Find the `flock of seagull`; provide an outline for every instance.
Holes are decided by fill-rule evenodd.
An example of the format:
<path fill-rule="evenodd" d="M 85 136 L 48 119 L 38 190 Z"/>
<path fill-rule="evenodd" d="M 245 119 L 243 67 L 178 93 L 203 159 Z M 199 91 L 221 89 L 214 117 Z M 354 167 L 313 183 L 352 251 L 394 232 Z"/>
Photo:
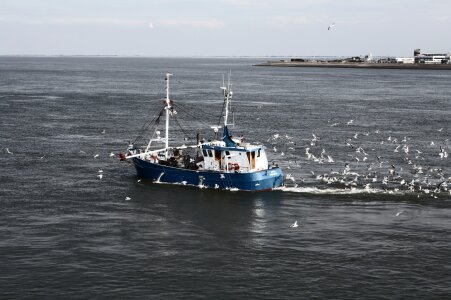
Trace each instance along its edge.
<path fill-rule="evenodd" d="M 358 190 L 370 193 L 377 192 L 390 193 L 416 193 L 418 198 L 422 194 L 436 198 L 443 193 L 451 193 L 451 177 L 447 173 L 449 169 L 434 165 L 426 165 L 427 161 L 434 157 L 444 164 L 449 164 L 449 138 L 442 141 L 429 141 L 426 149 L 422 149 L 414 145 L 409 137 L 397 137 L 392 134 L 383 135 L 378 129 L 373 132 L 355 132 L 346 139 L 341 146 L 341 151 L 345 151 L 346 158 L 334 159 L 322 145 L 327 145 L 313 132 L 310 139 L 304 139 L 305 146 L 299 146 L 294 139 L 286 134 L 276 133 L 266 141 L 273 145 L 272 150 L 280 155 L 282 164 L 286 164 L 286 185 L 296 188 L 301 184 L 308 184 L 311 180 L 315 184 L 320 183 L 333 187 L 353 191 Z M 310 168 L 309 172 L 301 172 L 301 176 L 294 176 L 289 170 L 300 173 L 294 168 L 317 163 L 318 168 Z M 364 139 L 369 139 L 370 135 L 378 138 L 379 147 L 374 146 L 375 142 L 373 139 L 366 147 Z M 334 123 L 327 126 L 354 125 L 354 119 L 344 123 Z M 103 170 L 99 169 L 96 176 L 101 181 L 104 177 Z M 390 153 L 376 153 L 383 145 Z M 7 154 L 11 155 L 15 154 L 9 148 L 5 148 Z M 99 158 L 100 154 L 93 154 L 94 159 Z M 115 153 L 111 152 L 108 157 L 114 157 Z M 435 130 L 440 134 L 444 128 Z M 330 171 L 322 172 L 326 166 Z M 425 153 L 429 153 L 431 157 L 426 157 Z M 124 200 L 132 200 L 128 196 Z M 43 159 L 45 155 L 38 158 Z"/>
<path fill-rule="evenodd" d="M 446 167 L 449 162 L 449 139 L 445 138 L 441 141 L 429 141 L 425 148 L 421 148 L 408 137 L 397 137 L 392 134 L 383 134 L 379 129 L 372 132 L 353 132 L 336 150 L 345 154 L 345 158 L 335 159 L 320 145 L 327 145 L 314 132 L 309 140 L 303 139 L 304 146 L 298 146 L 290 135 L 276 133 L 266 141 L 273 144 L 274 155 L 278 153 L 285 158 L 280 158 L 281 164 L 287 164 L 286 169 L 295 171 L 292 173 L 286 172 L 286 185 L 298 188 L 300 183 L 306 184 L 310 181 L 332 187 L 353 191 L 360 191 L 370 193 L 378 192 L 392 194 L 416 193 L 417 197 L 421 195 L 427 195 L 434 198 L 442 194 L 451 194 L 451 175 Z M 310 172 L 302 171 L 302 166 L 319 164 L 316 168 L 309 167 Z M 299 173 L 294 167 L 301 167 L 301 176 L 293 176 L 294 172 Z M 353 125 L 355 120 L 350 120 L 342 125 Z M 335 123 L 328 126 L 333 127 L 341 125 L 340 123 Z M 439 134 L 444 130 L 441 128 L 436 130 Z M 428 166 L 427 161 L 432 162 Z M 322 172 L 327 168 L 328 172 Z M 385 151 L 380 153 L 376 151 Z"/>

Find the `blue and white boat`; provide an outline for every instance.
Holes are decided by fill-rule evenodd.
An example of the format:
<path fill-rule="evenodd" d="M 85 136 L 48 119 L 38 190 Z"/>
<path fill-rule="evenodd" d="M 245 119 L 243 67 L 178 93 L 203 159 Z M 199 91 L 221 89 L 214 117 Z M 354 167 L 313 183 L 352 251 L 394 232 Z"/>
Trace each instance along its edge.
<path fill-rule="evenodd" d="M 232 138 L 228 125 L 229 114 L 232 95 L 230 80 L 227 86 L 221 87 L 224 98 L 223 133 L 221 139 L 206 142 L 198 140 L 196 145 L 169 146 L 169 128 L 170 120 L 176 113 L 172 101 L 169 96 L 169 85 L 171 74 L 167 73 L 166 78 L 166 97 L 164 102 L 165 120 L 165 137 L 160 137 L 160 133 L 156 128 L 153 137 L 144 148 L 130 145 L 126 154 L 121 154 L 121 160 L 133 162 L 139 177 L 148 179 L 161 183 L 191 185 L 206 188 L 229 190 L 257 191 L 270 190 L 283 186 L 284 180 L 282 169 L 273 164 L 269 165 L 264 146 L 247 144 L 241 139 Z M 164 147 L 159 149 L 152 149 L 153 144 L 158 142 L 164 143 Z M 217 134 L 221 126 L 211 126 Z"/>

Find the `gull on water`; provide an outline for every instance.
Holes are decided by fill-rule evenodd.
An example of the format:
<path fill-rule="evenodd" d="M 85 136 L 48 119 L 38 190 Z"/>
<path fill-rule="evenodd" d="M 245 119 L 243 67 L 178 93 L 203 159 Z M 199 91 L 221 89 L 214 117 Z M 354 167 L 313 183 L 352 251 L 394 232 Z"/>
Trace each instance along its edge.
<path fill-rule="evenodd" d="M 297 228 L 299 226 L 297 220 L 292 224 L 289 226 L 292 228 Z"/>
<path fill-rule="evenodd" d="M 98 179 L 102 179 L 103 178 L 103 174 L 101 174 L 103 173 L 99 174 L 96 176 L 100 178 Z"/>
<path fill-rule="evenodd" d="M 11 152 L 7 147 L 6 150 L 8 154 L 13 154 L 13 152 Z"/>
<path fill-rule="evenodd" d="M 402 210 L 398 212 L 397 212 L 395 216 L 398 216 L 402 214 L 403 213 L 405 212 Z"/>
<path fill-rule="evenodd" d="M 125 198 L 126 202 L 127 201 L 131 200 L 131 198 L 127 196 Z"/>
<path fill-rule="evenodd" d="M 448 153 L 440 146 L 440 151 L 439 155 L 441 159 L 446 158 L 448 157 Z"/>
<path fill-rule="evenodd" d="M 95 154 L 94 157 L 95 158 L 99 157 L 99 154 Z"/>
<path fill-rule="evenodd" d="M 114 157 L 115 155 L 112 151 L 110 154 L 110 157 Z"/>
<path fill-rule="evenodd" d="M 346 125 L 350 125 L 353 124 L 354 120 L 352 119 L 346 123 L 348 124 Z"/>

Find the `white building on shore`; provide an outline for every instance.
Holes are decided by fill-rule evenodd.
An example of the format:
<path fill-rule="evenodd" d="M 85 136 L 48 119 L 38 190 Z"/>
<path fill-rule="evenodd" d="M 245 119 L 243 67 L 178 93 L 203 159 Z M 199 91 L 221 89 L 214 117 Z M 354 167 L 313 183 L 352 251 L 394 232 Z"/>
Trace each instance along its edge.
<path fill-rule="evenodd" d="M 416 63 L 431 64 L 435 64 L 450 63 L 450 53 L 435 53 L 429 54 L 423 53 L 422 54 L 420 49 L 416 49 L 414 52 L 414 62 Z"/>

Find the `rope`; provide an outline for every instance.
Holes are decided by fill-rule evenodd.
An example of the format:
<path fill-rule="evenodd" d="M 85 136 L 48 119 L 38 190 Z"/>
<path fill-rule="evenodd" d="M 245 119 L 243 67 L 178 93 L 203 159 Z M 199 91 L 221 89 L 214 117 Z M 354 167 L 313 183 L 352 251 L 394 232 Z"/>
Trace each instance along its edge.
<path fill-rule="evenodd" d="M 135 144 L 137 140 L 143 137 L 143 133 L 148 130 L 148 128 L 152 125 L 158 125 L 159 123 L 160 117 L 162 116 L 164 109 L 164 107 L 160 110 L 159 114 L 150 121 L 145 123 L 140 130 L 140 132 L 133 142 L 132 144 Z"/>
<path fill-rule="evenodd" d="M 179 119 L 174 116 L 173 118 L 181 130 L 183 134 L 186 139 L 189 139 L 189 137 L 184 130 L 180 124 L 178 120 Z"/>

